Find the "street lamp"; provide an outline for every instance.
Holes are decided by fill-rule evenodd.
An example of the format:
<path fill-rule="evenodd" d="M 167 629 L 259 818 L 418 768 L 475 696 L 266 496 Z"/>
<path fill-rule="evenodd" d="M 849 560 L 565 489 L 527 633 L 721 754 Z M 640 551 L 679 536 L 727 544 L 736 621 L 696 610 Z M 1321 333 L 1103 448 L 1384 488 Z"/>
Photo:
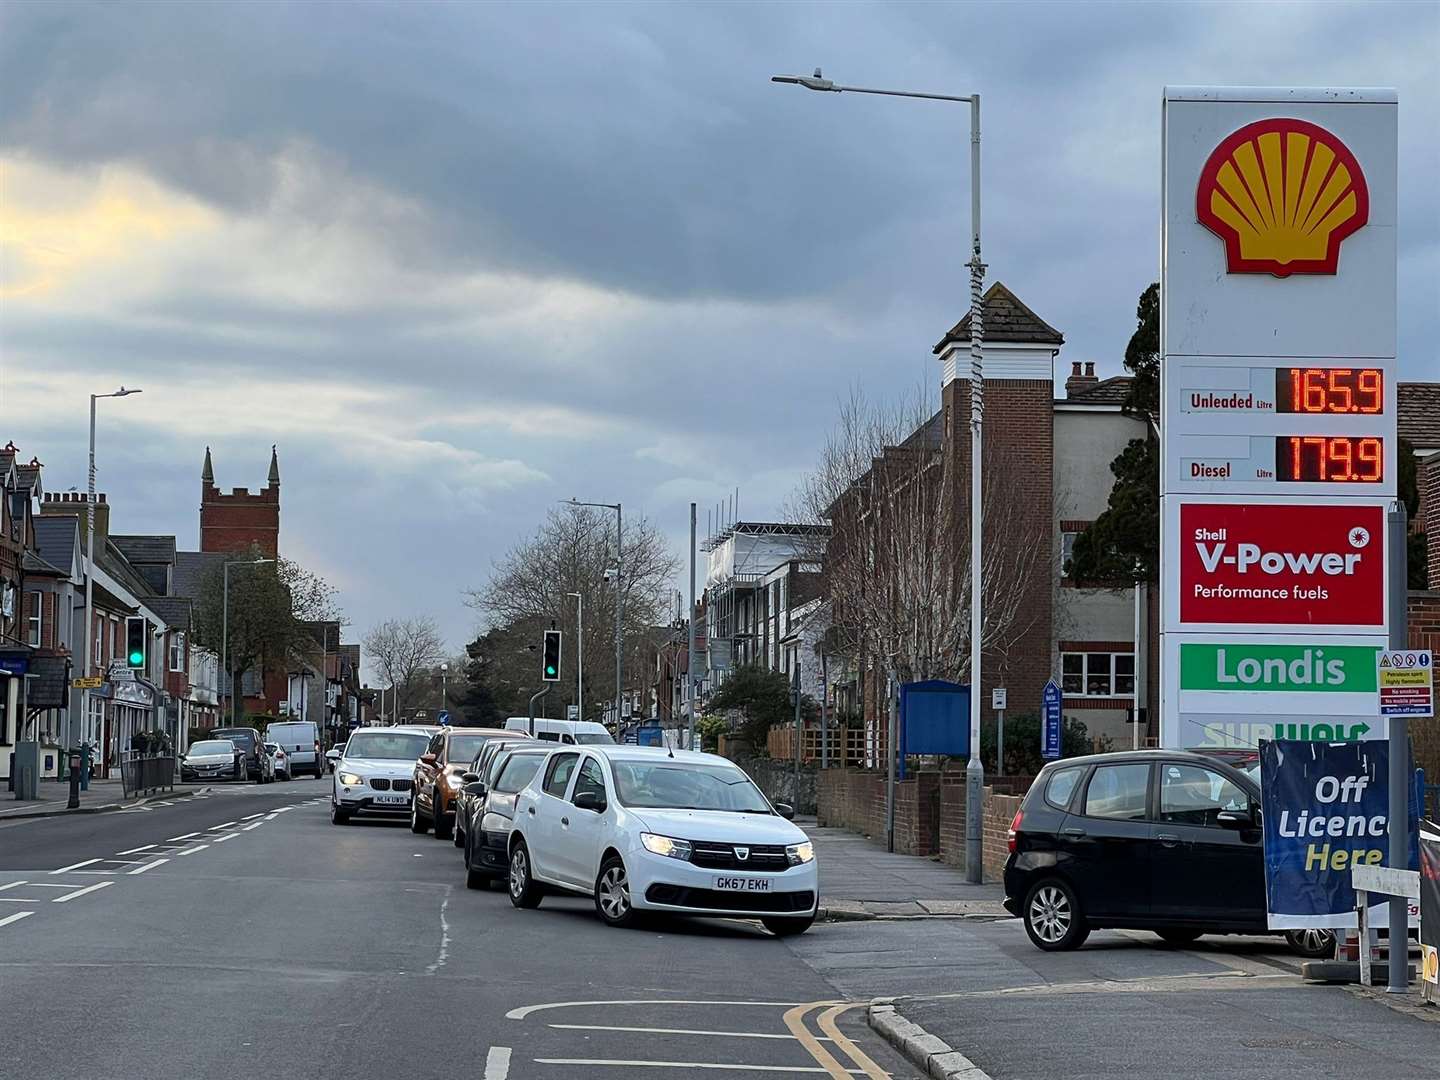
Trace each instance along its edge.
<path fill-rule="evenodd" d="M 447 697 L 447 683 L 448 663 L 442 662 L 440 668 L 442 683 L 442 691 L 441 712 L 446 711 L 448 706 Z"/>
<path fill-rule="evenodd" d="M 577 599 L 577 625 L 576 648 L 577 681 L 576 700 L 577 720 L 583 720 L 583 595 L 579 592 L 570 592 L 566 594 Z"/>
<path fill-rule="evenodd" d="M 237 719 L 236 712 L 237 689 L 235 685 L 233 665 L 228 649 L 228 578 L 230 567 L 237 565 L 247 565 L 252 566 L 272 563 L 276 560 L 269 558 L 261 558 L 252 560 L 236 560 L 226 561 L 223 566 L 222 615 L 222 650 L 227 668 L 227 674 L 230 684 L 231 708 L 231 726 L 235 725 Z"/>
<path fill-rule="evenodd" d="M 623 653 L 622 620 L 624 594 L 622 585 L 623 581 L 623 561 L 622 557 L 623 533 L 622 505 L 597 502 L 582 502 L 572 498 L 568 501 L 568 505 L 612 509 L 616 512 L 617 532 L 617 546 L 615 575 L 616 589 L 615 612 L 615 721 L 617 734 L 620 726 L 623 676 Z"/>
<path fill-rule="evenodd" d="M 981 260 L 980 94 L 961 96 L 843 86 L 824 78 L 818 67 L 812 76 L 776 75 L 772 82 L 795 84 L 818 92 L 853 93 L 965 103 L 970 105 L 972 256 L 970 261 L 971 445 L 970 557 L 971 561 L 970 694 L 970 756 L 967 768 L 966 871 L 967 881 L 979 884 L 982 872 L 982 804 L 983 768 L 980 758 L 981 651 L 982 619 L 981 545 L 982 541 L 981 484 L 983 405 L 983 321 L 982 298 L 985 266 Z M 890 747 L 892 767 L 896 748 Z"/>
<path fill-rule="evenodd" d="M 90 395 L 88 472 L 86 530 L 85 597 L 84 674 L 88 679 L 92 674 L 92 650 L 95 637 L 93 606 L 94 539 L 94 511 L 96 500 L 95 484 L 96 478 L 95 452 L 96 440 L 96 402 L 102 398 L 119 398 L 143 392 L 139 389 L 128 389 L 122 385 L 114 393 Z M 90 715 L 89 709 L 90 691 L 87 685 L 81 693 L 81 737 L 85 738 Z M 73 746 L 75 726 L 72 719 L 69 726 Z"/>

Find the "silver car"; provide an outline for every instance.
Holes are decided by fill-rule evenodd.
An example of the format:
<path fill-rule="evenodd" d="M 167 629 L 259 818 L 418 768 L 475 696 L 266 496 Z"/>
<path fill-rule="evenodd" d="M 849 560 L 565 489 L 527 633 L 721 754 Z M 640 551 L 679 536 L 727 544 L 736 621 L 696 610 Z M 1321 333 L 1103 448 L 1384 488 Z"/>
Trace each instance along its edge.
<path fill-rule="evenodd" d="M 196 781 L 208 779 L 246 780 L 246 768 L 244 754 L 234 743 L 224 739 L 198 741 L 191 744 L 187 753 L 180 757 L 181 781 Z"/>
<path fill-rule="evenodd" d="M 332 789 L 332 823 L 345 825 L 355 814 L 410 815 L 413 794 L 412 774 L 416 761 L 425 750 L 435 729 L 418 726 L 360 728 L 353 731 L 336 765 Z"/>

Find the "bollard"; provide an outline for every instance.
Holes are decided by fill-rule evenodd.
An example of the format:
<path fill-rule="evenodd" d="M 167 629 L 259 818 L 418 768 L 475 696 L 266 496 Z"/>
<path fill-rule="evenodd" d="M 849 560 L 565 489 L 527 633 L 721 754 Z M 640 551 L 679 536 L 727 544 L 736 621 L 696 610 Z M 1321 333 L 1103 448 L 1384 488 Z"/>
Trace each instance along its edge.
<path fill-rule="evenodd" d="M 71 751 L 69 757 L 69 795 L 66 809 L 78 809 L 80 805 L 79 797 L 81 778 L 81 754 L 77 751 Z"/>

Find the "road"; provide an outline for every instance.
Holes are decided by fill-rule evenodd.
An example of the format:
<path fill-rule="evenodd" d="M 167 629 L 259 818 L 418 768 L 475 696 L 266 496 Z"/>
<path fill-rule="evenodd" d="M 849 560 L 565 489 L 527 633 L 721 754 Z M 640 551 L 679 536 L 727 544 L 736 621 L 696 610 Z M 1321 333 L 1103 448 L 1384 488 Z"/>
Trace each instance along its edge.
<path fill-rule="evenodd" d="M 402 823 L 330 825 L 327 780 L 220 787 L 207 796 L 144 809 L 0 825 L 0 982 L 6 1007 L 6 1075 L 64 1080 L 183 1078 L 448 1077 L 648 1077 L 794 1075 L 911 1077 L 916 1072 L 863 1023 L 863 998 L 842 992 L 817 970 L 815 960 L 858 949 L 867 924 L 820 925 L 798 942 L 782 941 L 743 921 L 668 922 L 628 932 L 605 928 L 586 901 L 549 897 L 538 911 L 516 911 L 502 891 L 467 891 L 451 843 L 412 835 Z"/>

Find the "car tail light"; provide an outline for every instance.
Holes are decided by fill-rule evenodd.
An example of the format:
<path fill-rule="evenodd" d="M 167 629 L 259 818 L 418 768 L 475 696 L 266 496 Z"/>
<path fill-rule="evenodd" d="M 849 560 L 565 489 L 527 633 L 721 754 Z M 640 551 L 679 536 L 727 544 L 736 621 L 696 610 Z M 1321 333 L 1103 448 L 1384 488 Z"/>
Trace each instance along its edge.
<path fill-rule="evenodd" d="M 1008 850 L 1013 853 L 1017 848 L 1017 841 L 1019 833 L 1021 829 L 1023 817 L 1023 809 L 1017 811 L 1007 833 L 1007 842 Z"/>

